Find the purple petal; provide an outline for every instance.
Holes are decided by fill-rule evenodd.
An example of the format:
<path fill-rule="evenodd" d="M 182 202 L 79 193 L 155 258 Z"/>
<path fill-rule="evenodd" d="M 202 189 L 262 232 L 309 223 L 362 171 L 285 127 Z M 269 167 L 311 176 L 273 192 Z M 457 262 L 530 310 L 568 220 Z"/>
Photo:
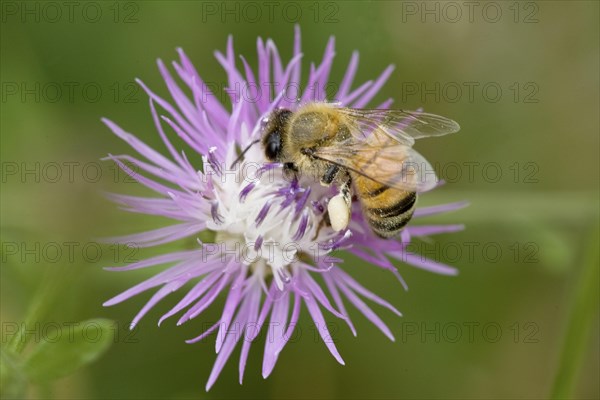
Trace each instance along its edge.
<path fill-rule="evenodd" d="M 256 187 L 257 183 L 258 182 L 251 182 L 243 188 L 242 189 L 240 192 L 239 197 L 240 202 L 243 203 L 251 191 Z"/>
<path fill-rule="evenodd" d="M 193 124 L 199 120 L 199 116 L 194 106 L 180 88 L 175 82 L 172 76 L 160 58 L 157 62 L 159 70 L 172 97 L 178 107 L 179 111 L 180 109 L 189 122 Z"/>
<path fill-rule="evenodd" d="M 107 238 L 103 240 L 108 243 L 117 243 L 130 244 L 134 247 L 148 247 L 169 242 L 193 235 L 199 232 L 205 228 L 205 224 L 198 222 L 188 223 L 173 225 L 145 232 L 115 237 Z"/>
<path fill-rule="evenodd" d="M 193 127 L 187 123 L 184 119 L 171 104 L 166 101 L 149 89 L 140 79 L 136 79 L 136 81 L 151 98 L 173 117 L 179 126 L 181 126 L 188 134 L 200 137 L 200 133 Z"/>
<path fill-rule="evenodd" d="M 230 322 L 237 307 L 239 305 L 243 287 L 243 283 L 246 277 L 247 266 L 243 265 L 238 276 L 232 285 L 231 285 L 229 294 L 227 298 L 221 318 L 220 317 L 221 325 L 217 337 L 215 345 L 215 349 L 218 354 L 224 342 L 227 331 L 228 331 Z"/>
<path fill-rule="evenodd" d="M 301 296 L 296 293 L 294 295 L 294 303 L 291 317 L 286 331 L 283 338 L 284 340 L 280 343 L 280 347 L 279 351 L 281 351 L 285 345 L 291 338 L 299 319 L 301 302 Z"/>
<path fill-rule="evenodd" d="M 340 364 L 345 365 L 345 364 L 335 345 L 327 327 L 324 319 L 319 307 L 314 298 L 310 296 L 304 297 L 304 301 L 315 324 L 318 331 L 326 346 L 334 357 Z"/>
<path fill-rule="evenodd" d="M 348 106 L 352 104 L 352 102 L 360 96 L 368 89 L 373 85 L 373 81 L 367 81 L 360 86 L 352 92 L 345 96 L 340 98 L 339 101 Z"/>
<path fill-rule="evenodd" d="M 261 327 L 258 324 L 258 313 L 260 304 L 261 294 L 262 292 L 259 284 L 253 284 L 250 288 L 246 298 L 244 301 L 250 303 L 248 313 L 248 322 L 246 325 L 244 332 L 244 341 L 242 347 L 239 364 L 239 382 L 242 384 L 245 367 L 250 348 L 252 341 L 249 336 L 257 334 Z"/>
<path fill-rule="evenodd" d="M 351 106 L 357 108 L 361 108 L 367 105 L 372 98 L 378 93 L 381 88 L 385 83 L 393 71 L 395 67 L 393 65 L 389 65 L 384 71 L 381 75 L 364 95 Z"/>
<path fill-rule="evenodd" d="M 115 162 L 127 175 L 143 185 L 155 191 L 164 195 L 168 192 L 174 190 L 171 188 L 163 185 L 145 177 L 133 170 L 111 154 L 109 154 L 107 158 Z"/>
<path fill-rule="evenodd" d="M 183 279 L 176 281 L 170 282 L 165 285 L 152 296 L 152 297 L 144 306 L 133 319 L 130 325 L 130 329 L 133 329 L 145 314 L 155 305 L 161 300 L 169 294 L 177 290 L 183 286 L 188 280 Z"/>
<path fill-rule="evenodd" d="M 167 137 L 162 128 L 162 125 L 154 104 L 154 102 L 150 97 L 149 104 L 153 120 L 156 128 L 160 136 L 172 157 L 174 158 L 183 169 L 187 169 L 189 174 L 189 168 L 191 167 L 188 162 L 187 164 L 175 149 L 172 144 Z"/>
<path fill-rule="evenodd" d="M 398 252 L 396 253 L 388 253 L 393 257 L 406 263 L 410 264 L 415 267 L 419 268 L 435 273 L 445 275 L 458 275 L 458 269 L 449 266 L 426 258 L 426 257 L 408 252 Z"/>
<path fill-rule="evenodd" d="M 342 284 L 339 286 L 342 291 L 351 303 L 376 326 L 387 336 L 390 340 L 395 341 L 395 339 L 389 328 L 387 326 L 365 303 L 348 288 Z"/>
<path fill-rule="evenodd" d="M 213 201 L 211 204 L 211 214 L 213 221 L 217 224 L 222 224 L 224 221 L 223 217 L 219 213 L 218 211 L 219 203 L 218 201 Z"/>
<path fill-rule="evenodd" d="M 270 76 L 270 68 L 269 55 L 265 47 L 261 38 L 258 38 L 257 42 L 258 62 L 258 74 L 259 80 L 263 85 L 262 95 L 259 97 L 259 101 L 258 103 L 260 111 L 264 112 L 269 106 L 270 97 L 271 93 L 270 89 L 265 91 L 265 84 L 271 81 Z"/>
<path fill-rule="evenodd" d="M 294 58 L 302 56 L 301 51 L 301 31 L 299 25 L 295 25 L 294 44 L 294 51 L 293 49 Z M 300 83 L 301 67 L 301 63 L 298 62 L 295 66 L 292 72 L 291 77 L 291 82 Z M 298 93 L 297 94 L 293 97 L 297 97 Z"/>
<path fill-rule="evenodd" d="M 308 223 L 308 210 L 305 209 L 302 214 L 302 216 L 296 232 L 293 237 L 293 240 L 300 240 L 304 235 L 305 234 Z"/>
<path fill-rule="evenodd" d="M 259 248 L 261 248 L 264 239 L 262 235 L 259 235 L 256 239 L 255 243 L 254 244 L 254 250 L 257 251 L 258 251 Z"/>
<path fill-rule="evenodd" d="M 256 227 L 260 226 L 266 217 L 269 211 L 272 204 L 272 200 L 267 200 L 261 209 L 257 217 L 256 218 L 255 223 Z"/>
<path fill-rule="evenodd" d="M 265 345 L 263 364 L 262 371 L 263 378 L 267 378 L 270 374 L 277 360 L 280 351 L 282 347 L 281 342 L 283 342 L 284 332 L 287 321 L 289 310 L 289 304 L 290 292 L 286 290 L 279 299 L 273 303 L 273 307 Z"/>
<path fill-rule="evenodd" d="M 159 325 L 166 319 L 170 317 L 179 312 L 191 304 L 202 295 L 211 288 L 221 275 L 221 272 L 214 272 L 209 274 L 196 284 L 174 307 L 168 312 L 161 317 L 159 321 Z"/>
<path fill-rule="evenodd" d="M 177 325 L 180 325 L 196 317 L 201 314 L 204 310 L 210 306 L 221 292 L 230 279 L 230 275 L 224 274 L 221 278 L 219 282 L 212 287 L 207 293 L 178 320 Z"/>
<path fill-rule="evenodd" d="M 187 344 L 191 344 L 196 343 L 202 340 L 206 337 L 210 335 L 212 333 L 220 326 L 220 322 L 217 322 L 212 326 L 200 335 L 196 337 L 185 341 Z"/>
<path fill-rule="evenodd" d="M 202 253 L 196 249 L 192 251 L 185 251 L 169 253 L 152 257 L 130 264 L 126 266 L 116 267 L 105 267 L 104 270 L 117 271 L 126 271 L 144 268 L 168 263 L 176 261 L 180 261 L 185 259 L 189 259 L 193 255 L 199 255 Z"/>
<path fill-rule="evenodd" d="M 444 213 L 461 209 L 469 205 L 469 202 L 461 201 L 463 202 L 458 202 L 441 205 L 436 206 L 426 207 L 417 208 L 414 213 L 413 217 L 420 217 L 438 214 Z"/>
<path fill-rule="evenodd" d="M 357 335 L 356 329 L 351 321 L 338 290 L 337 285 L 335 280 L 331 274 L 324 274 L 323 277 L 326 284 L 341 314 L 342 314 L 346 317 L 345 320 L 354 336 L 358 336 Z"/>
<path fill-rule="evenodd" d="M 389 303 L 362 286 L 348 274 L 339 268 L 335 268 L 332 272 L 342 280 L 348 286 L 352 288 L 352 289 L 366 298 L 388 309 L 393 312 L 398 316 L 402 316 L 401 312 Z"/>
<path fill-rule="evenodd" d="M 176 123 L 169 118 L 165 116 L 161 116 L 161 119 L 167 123 L 175 132 L 182 140 L 196 152 L 199 154 L 203 154 L 207 153 L 208 149 L 207 145 L 197 141 L 189 135 Z"/>
<path fill-rule="evenodd" d="M 236 345 L 243 335 L 241 332 L 234 330 L 233 332 L 229 332 L 219 353 L 216 360 L 206 385 L 206 392 L 210 389 L 220 374 L 220 373 L 228 360 Z M 248 323 L 250 302 L 244 302 L 241 308 L 235 318 L 233 325 L 239 327 L 243 327 Z"/>
<path fill-rule="evenodd" d="M 334 308 L 319 285 L 317 284 L 309 274 L 305 272 L 301 272 L 301 277 L 304 287 L 310 291 L 310 297 L 315 299 L 329 311 L 337 317 L 342 319 L 346 319 L 346 316 L 341 313 Z"/>
<path fill-rule="evenodd" d="M 221 103 L 217 99 L 219 98 L 206 87 L 203 93 L 206 93 L 205 108 L 211 112 L 214 120 L 224 127 L 229 115 Z M 179 54 L 181 63 L 186 73 L 187 74 L 180 74 L 183 80 L 187 77 L 186 84 L 191 87 L 201 87 L 204 83 L 198 74 L 195 68 L 185 53 L 181 48 L 176 49 Z"/>
<path fill-rule="evenodd" d="M 180 170 L 174 163 L 150 147 L 130 133 L 126 132 L 113 122 L 106 118 L 101 118 L 102 122 L 118 136 L 125 141 L 135 150 L 150 161 L 166 169 L 176 172 Z"/>
<path fill-rule="evenodd" d="M 460 224 L 454 225 L 438 225 L 416 226 L 411 226 L 406 228 L 412 236 L 426 236 L 439 234 L 446 233 L 451 233 L 460 231 L 464 230 L 464 225 Z"/>
<path fill-rule="evenodd" d="M 345 74 L 340 85 L 336 98 L 338 101 L 342 101 L 343 98 L 345 98 L 349 91 L 353 82 L 357 69 L 359 61 L 359 54 L 356 50 L 353 53 Z"/>
<path fill-rule="evenodd" d="M 197 260 L 193 259 L 188 261 L 182 262 L 175 265 L 132 287 L 107 301 L 102 305 L 107 306 L 111 306 L 119 303 L 127 299 L 145 291 L 160 285 L 177 279 L 185 275 L 188 280 L 207 273 L 211 271 L 215 266 L 214 260 L 210 260 L 204 264 L 199 264 Z"/>
<path fill-rule="evenodd" d="M 303 194 L 297 202 L 295 208 L 295 216 L 299 215 L 301 211 L 305 210 L 305 206 L 310 196 L 312 190 L 310 186 L 304 191 L 304 193 Z"/>

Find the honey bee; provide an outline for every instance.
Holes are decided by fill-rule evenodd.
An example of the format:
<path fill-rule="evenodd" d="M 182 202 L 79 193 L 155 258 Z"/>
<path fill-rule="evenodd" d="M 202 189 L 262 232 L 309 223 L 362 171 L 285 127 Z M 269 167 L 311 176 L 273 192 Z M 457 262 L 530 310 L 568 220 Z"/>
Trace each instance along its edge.
<path fill-rule="evenodd" d="M 431 114 L 398 110 L 342 108 L 330 103 L 314 103 L 304 104 L 294 112 L 286 109 L 275 110 L 266 120 L 262 142 L 266 158 L 270 161 L 283 163 L 285 171 L 294 173 L 309 174 L 318 178 L 322 185 L 328 186 L 334 184 L 339 192 L 329 200 L 327 207 L 330 225 L 336 232 L 345 229 L 349 224 L 353 192 L 360 203 L 363 213 L 373 232 L 380 237 L 389 238 L 399 233 L 412 217 L 417 202 L 417 193 L 429 190 L 436 185 L 437 179 L 430 164 L 412 147 L 416 139 L 450 134 L 459 131 L 459 124 L 449 119 Z"/>

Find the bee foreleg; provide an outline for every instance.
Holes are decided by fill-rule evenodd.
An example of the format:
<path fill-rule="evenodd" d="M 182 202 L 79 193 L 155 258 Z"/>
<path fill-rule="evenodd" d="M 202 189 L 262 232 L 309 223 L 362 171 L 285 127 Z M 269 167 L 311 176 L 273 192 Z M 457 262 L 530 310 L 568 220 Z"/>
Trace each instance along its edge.
<path fill-rule="evenodd" d="M 331 223 L 331 226 L 334 231 L 340 231 L 347 228 L 350 220 L 351 210 L 351 183 L 349 177 L 342 185 L 340 188 L 340 192 L 329 200 L 328 205 L 328 212 Z"/>

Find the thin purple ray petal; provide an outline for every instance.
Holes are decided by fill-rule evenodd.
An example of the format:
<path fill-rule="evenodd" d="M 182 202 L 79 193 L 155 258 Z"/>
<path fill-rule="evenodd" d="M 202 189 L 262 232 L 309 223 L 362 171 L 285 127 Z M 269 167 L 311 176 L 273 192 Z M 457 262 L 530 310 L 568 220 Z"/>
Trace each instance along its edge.
<path fill-rule="evenodd" d="M 320 335 L 329 351 L 340 364 L 345 365 L 345 363 L 338 351 L 334 343 L 325 321 L 318 305 L 313 297 L 309 296 L 304 297 L 304 302 L 308 309 L 311 316 Z"/>

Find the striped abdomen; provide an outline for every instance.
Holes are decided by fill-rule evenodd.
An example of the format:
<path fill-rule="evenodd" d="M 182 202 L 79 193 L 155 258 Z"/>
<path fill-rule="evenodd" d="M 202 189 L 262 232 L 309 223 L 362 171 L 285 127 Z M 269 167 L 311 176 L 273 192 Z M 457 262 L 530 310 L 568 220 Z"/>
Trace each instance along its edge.
<path fill-rule="evenodd" d="M 401 231 L 404 226 L 408 223 L 412 216 L 416 206 L 417 193 L 395 189 L 359 175 L 354 174 L 353 179 L 356 193 L 361 203 L 364 215 L 375 234 L 381 237 L 386 238 L 392 237 Z"/>

